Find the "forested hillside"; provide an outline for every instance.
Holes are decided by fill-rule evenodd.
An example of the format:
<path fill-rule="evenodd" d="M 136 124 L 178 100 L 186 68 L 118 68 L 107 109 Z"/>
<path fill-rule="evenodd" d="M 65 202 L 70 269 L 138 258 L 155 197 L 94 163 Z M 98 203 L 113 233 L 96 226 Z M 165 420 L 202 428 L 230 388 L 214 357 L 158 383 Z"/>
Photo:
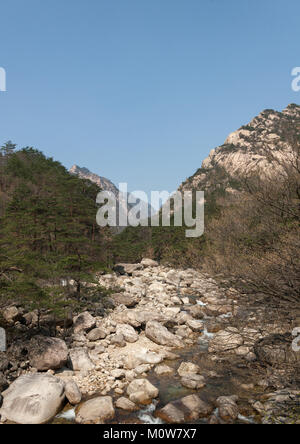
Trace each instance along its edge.
<path fill-rule="evenodd" d="M 8 142 L 1 148 L 0 161 L 0 292 L 1 300 L 6 302 L 9 298 L 30 308 L 45 308 L 60 311 L 72 306 L 72 299 L 79 301 L 83 292 L 82 281 L 93 281 L 93 272 L 107 266 L 107 244 L 108 238 L 104 230 L 100 230 L 96 223 L 96 198 L 99 188 L 89 181 L 80 179 L 72 175 L 58 162 L 46 157 L 40 152 L 32 148 L 27 148 L 17 151 L 12 143 Z M 72 293 L 66 284 L 70 278 L 74 281 Z M 60 286 L 63 281 L 66 288 Z"/>

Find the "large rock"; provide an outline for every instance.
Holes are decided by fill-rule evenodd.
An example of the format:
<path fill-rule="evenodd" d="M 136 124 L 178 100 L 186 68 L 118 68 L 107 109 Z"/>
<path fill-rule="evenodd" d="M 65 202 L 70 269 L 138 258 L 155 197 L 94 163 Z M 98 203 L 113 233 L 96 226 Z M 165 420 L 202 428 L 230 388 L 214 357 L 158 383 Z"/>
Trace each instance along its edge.
<path fill-rule="evenodd" d="M 176 424 L 184 423 L 185 419 L 185 417 L 184 413 L 179 407 L 176 403 L 171 402 L 157 412 L 156 415 L 165 422 L 167 423 Z"/>
<path fill-rule="evenodd" d="M 122 334 L 126 342 L 133 343 L 137 341 L 139 337 L 138 334 L 132 326 L 128 324 L 122 324 L 118 325 L 116 330 L 117 334 Z"/>
<path fill-rule="evenodd" d="M 75 381 L 71 379 L 68 379 L 65 383 L 65 394 L 70 404 L 75 405 L 79 404 L 81 402 L 82 396 L 80 391 Z"/>
<path fill-rule="evenodd" d="M 266 364 L 273 366 L 277 365 L 290 365 L 300 364 L 300 353 L 293 351 L 292 346 L 293 337 L 289 334 L 283 335 L 278 334 L 274 334 L 264 338 L 255 343 L 254 350 L 255 354 L 257 358 L 261 363 Z"/>
<path fill-rule="evenodd" d="M 136 306 L 138 302 L 138 300 L 137 298 L 130 295 L 131 294 L 123 293 L 117 293 L 110 296 L 116 306 L 123 305 L 124 305 L 128 308 L 132 308 Z"/>
<path fill-rule="evenodd" d="M 158 267 L 159 265 L 157 261 L 147 258 L 143 258 L 141 262 L 141 263 L 145 268 L 148 267 Z"/>
<path fill-rule="evenodd" d="M 127 389 L 127 393 L 129 397 L 132 402 L 137 403 L 143 404 L 148 402 L 155 398 L 157 398 L 159 394 L 159 390 L 154 386 L 146 379 L 137 379 L 133 381 L 128 385 Z"/>
<path fill-rule="evenodd" d="M 172 347 L 177 347 L 179 348 L 183 346 L 182 342 L 178 337 L 171 333 L 168 329 L 158 322 L 154 321 L 149 321 L 151 322 L 147 322 L 145 332 L 146 337 L 147 337 L 154 342 L 160 345 L 164 345 Z"/>
<path fill-rule="evenodd" d="M 95 327 L 96 325 L 96 321 L 94 317 L 88 312 L 87 311 L 82 313 L 75 317 L 73 322 L 74 324 L 74 332 L 77 333 L 85 331 L 89 331 Z"/>
<path fill-rule="evenodd" d="M 122 410 L 129 411 L 134 411 L 138 410 L 138 408 L 135 403 L 134 403 L 127 398 L 123 397 L 120 397 L 116 402 L 116 407 Z"/>
<path fill-rule="evenodd" d="M 81 348 L 76 348 L 78 349 L 71 349 L 69 355 L 69 356 L 71 367 L 74 371 L 88 371 L 94 369 L 95 366 L 91 360 L 86 350 Z"/>
<path fill-rule="evenodd" d="M 180 376 L 183 377 L 187 375 L 194 374 L 196 374 L 200 372 L 200 367 L 197 365 L 193 363 L 189 362 L 182 362 L 179 367 L 177 371 Z"/>
<path fill-rule="evenodd" d="M 104 396 L 102 397 L 98 397 L 87 401 L 78 407 L 76 414 L 76 422 L 80 424 L 101 424 L 108 420 L 113 419 L 115 415 L 115 411 L 113 405 L 112 398 L 109 396 Z"/>
<path fill-rule="evenodd" d="M 187 420 L 196 420 L 200 418 L 207 417 L 213 412 L 214 408 L 212 405 L 204 401 L 195 394 L 184 397 L 184 398 L 181 399 L 181 402 L 188 411 Z"/>
<path fill-rule="evenodd" d="M 17 307 L 13 306 L 9 306 L 11 307 L 7 307 L 3 310 L 2 315 L 6 322 L 11 325 L 15 323 L 17 321 L 22 317 Z"/>
<path fill-rule="evenodd" d="M 147 350 L 136 350 L 138 351 L 133 351 L 127 354 L 124 359 L 124 365 L 127 369 L 131 370 L 136 368 L 137 367 L 142 364 L 158 364 L 162 362 L 164 358 L 165 357 L 160 354 Z"/>
<path fill-rule="evenodd" d="M 235 421 L 238 417 L 239 413 L 239 410 L 236 401 L 239 399 L 235 396 L 222 396 L 224 397 L 219 397 L 216 402 L 219 411 L 219 415 L 222 420 L 229 422 Z"/>
<path fill-rule="evenodd" d="M 8 420 L 20 424 L 39 424 L 46 423 L 55 416 L 60 409 L 65 398 L 64 385 L 60 380 L 48 374 L 32 374 L 21 376 L 11 384 L 9 388 L 3 393 L 3 403 L 0 414 Z"/>
<path fill-rule="evenodd" d="M 193 319 L 187 321 L 187 326 L 194 332 L 200 332 L 204 330 L 204 325 L 202 321 Z"/>
<path fill-rule="evenodd" d="M 183 386 L 190 389 L 198 390 L 204 387 L 205 387 L 206 383 L 205 384 L 205 379 L 203 376 L 196 374 L 187 374 L 181 378 L 181 382 L 182 386 Z"/>
<path fill-rule="evenodd" d="M 204 313 L 203 309 L 200 305 L 196 304 L 189 308 L 189 312 L 193 317 L 194 318 L 198 320 L 204 318 Z"/>
<path fill-rule="evenodd" d="M 92 341 L 97 341 L 101 339 L 105 339 L 107 335 L 103 328 L 94 328 L 87 334 L 87 338 L 88 340 L 94 342 Z"/>
<path fill-rule="evenodd" d="M 143 269 L 143 266 L 140 264 L 134 264 L 118 263 L 120 264 L 116 264 L 113 268 L 114 271 L 122 275 L 124 275 L 126 274 L 130 276 L 136 271 Z"/>
<path fill-rule="evenodd" d="M 174 373 L 174 369 L 166 365 L 158 365 L 154 370 L 157 376 L 162 376 L 173 375 Z"/>
<path fill-rule="evenodd" d="M 63 367 L 67 363 L 68 355 L 68 349 L 66 343 L 62 340 L 58 338 L 47 337 L 41 336 L 36 336 L 31 339 L 28 349 L 30 365 L 40 371 L 45 371 L 51 369 L 58 369 Z"/>
<path fill-rule="evenodd" d="M 243 345 L 243 337 L 239 333 L 237 329 L 229 327 L 225 330 L 217 332 L 213 339 L 210 341 L 209 352 L 212 353 L 224 352 L 235 349 Z"/>

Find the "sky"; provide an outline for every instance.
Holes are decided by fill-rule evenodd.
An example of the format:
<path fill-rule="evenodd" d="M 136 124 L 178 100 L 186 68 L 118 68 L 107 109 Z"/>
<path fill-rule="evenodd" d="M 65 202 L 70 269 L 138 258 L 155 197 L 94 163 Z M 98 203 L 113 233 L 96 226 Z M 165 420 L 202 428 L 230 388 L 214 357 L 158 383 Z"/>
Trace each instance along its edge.
<path fill-rule="evenodd" d="M 130 190 L 161 190 L 173 191 L 199 168 L 203 160 L 213 148 L 224 143 L 226 137 L 266 108 L 283 109 L 290 103 L 300 103 L 300 93 L 292 90 L 292 69 L 300 65 L 300 0 L 34 0 L 11 0 L 0 4 L 0 67 L 5 68 L 7 79 L 7 92 L 0 92 L 0 145 L 10 139 L 20 147 L 33 146 L 69 168 L 75 163 L 117 183 L 127 182 Z"/>

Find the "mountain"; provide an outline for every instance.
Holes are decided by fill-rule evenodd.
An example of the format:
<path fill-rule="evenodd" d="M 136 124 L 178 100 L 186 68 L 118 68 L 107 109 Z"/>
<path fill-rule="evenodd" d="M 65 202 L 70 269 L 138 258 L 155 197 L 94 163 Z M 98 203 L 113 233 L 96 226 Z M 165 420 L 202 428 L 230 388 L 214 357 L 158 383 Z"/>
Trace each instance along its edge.
<path fill-rule="evenodd" d="M 250 122 L 229 135 L 224 144 L 212 150 L 209 155 L 203 162 L 201 168 L 197 170 L 195 174 L 182 183 L 179 189 L 184 190 L 196 189 L 210 192 L 222 188 L 228 192 L 236 192 L 239 188 L 240 180 L 255 175 L 261 178 L 270 178 L 279 172 L 285 162 L 292 159 L 295 154 L 295 145 L 299 142 L 300 122 L 300 106 L 291 103 L 287 108 L 280 112 L 269 109 L 263 111 Z"/>
<path fill-rule="evenodd" d="M 127 203 L 127 209 L 125 202 L 127 202 L 131 195 L 130 193 L 120 193 L 118 188 L 108 179 L 91 172 L 87 168 L 74 165 L 69 171 L 71 174 L 76 175 L 80 178 L 87 179 L 96 184 L 103 190 L 112 192 L 116 196 L 117 210 L 117 222 L 119 217 L 119 211 L 123 212 L 128 211 L 136 204 Z M 136 203 L 141 203 L 142 207 L 149 216 L 150 217 L 153 211 L 151 205 L 139 199 L 138 198 Z M 117 225 L 118 231 L 124 227 Z M 120 202 L 120 196 L 123 197 Z"/>
<path fill-rule="evenodd" d="M 111 191 L 117 198 L 119 192 L 118 188 L 108 179 L 100 176 L 91 172 L 86 168 L 82 168 L 76 165 L 73 165 L 69 172 L 83 179 L 87 179 L 94 183 L 96 183 L 101 189 L 107 191 Z"/>

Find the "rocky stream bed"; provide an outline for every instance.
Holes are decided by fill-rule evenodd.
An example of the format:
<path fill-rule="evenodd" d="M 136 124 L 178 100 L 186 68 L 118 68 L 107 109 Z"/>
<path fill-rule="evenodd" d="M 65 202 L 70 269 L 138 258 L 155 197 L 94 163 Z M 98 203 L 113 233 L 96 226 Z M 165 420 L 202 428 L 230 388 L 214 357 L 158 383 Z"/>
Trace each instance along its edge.
<path fill-rule="evenodd" d="M 99 284 L 110 289 L 119 289 L 110 298 L 110 303 L 100 317 L 85 311 L 74 318 L 69 335 L 63 339 L 56 337 L 35 336 L 26 342 L 18 341 L 10 345 L 8 352 L 0 354 L 0 407 L 1 423 L 168 423 L 300 423 L 300 375 L 299 370 L 300 354 L 293 351 L 291 334 L 294 318 L 284 320 L 266 316 L 266 307 L 249 306 L 237 291 L 196 270 L 176 270 L 161 266 L 149 259 L 145 259 L 139 264 L 119 264 L 111 275 L 99 275 Z M 36 322 L 35 313 L 22 313 L 21 321 L 19 307 L 9 306 L 3 312 L 3 316 L 14 329 L 26 329 Z"/>

